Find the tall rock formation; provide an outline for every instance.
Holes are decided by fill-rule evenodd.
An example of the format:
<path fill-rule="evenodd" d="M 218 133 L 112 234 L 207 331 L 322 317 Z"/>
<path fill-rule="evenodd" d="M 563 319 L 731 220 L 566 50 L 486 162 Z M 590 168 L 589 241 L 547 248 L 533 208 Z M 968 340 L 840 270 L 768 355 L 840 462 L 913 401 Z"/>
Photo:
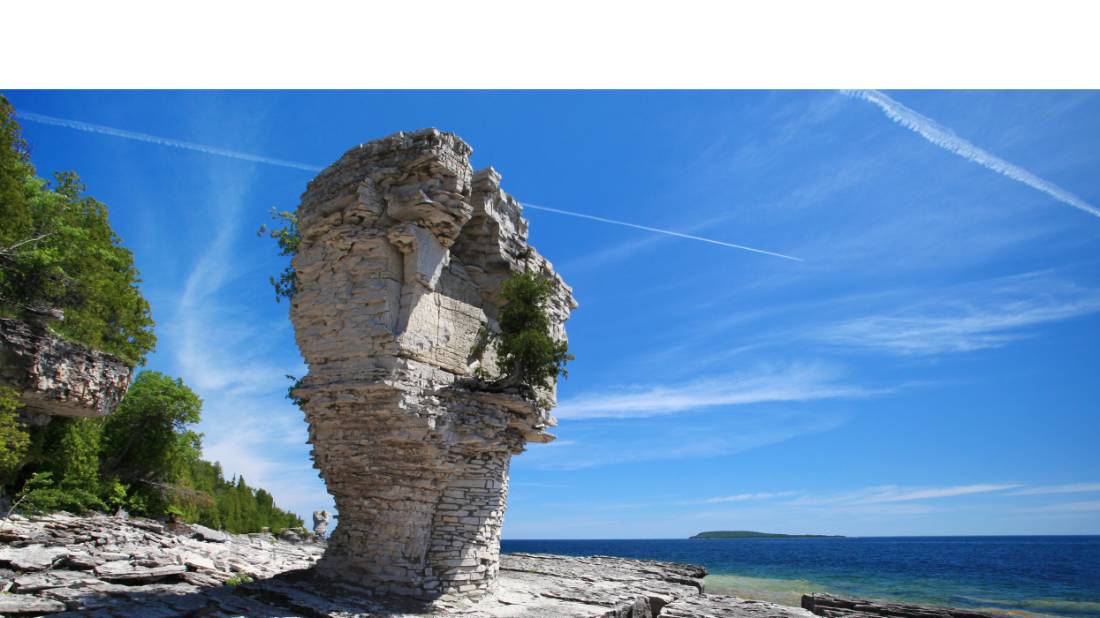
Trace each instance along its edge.
<path fill-rule="evenodd" d="M 511 455 L 523 452 L 525 443 L 551 441 L 545 430 L 554 423 L 546 404 L 553 405 L 554 392 L 542 393 L 543 406 L 517 395 L 472 391 L 461 386 L 480 362 L 491 374 L 496 366 L 490 350 L 481 361 L 472 353 L 482 328 L 497 329 L 500 284 L 514 273 L 531 270 L 553 281 L 554 292 L 547 308 L 557 337 L 565 339 L 564 323 L 575 305 L 570 289 L 527 241 L 527 225 L 519 203 L 500 189 L 500 175 L 490 168 L 474 173 L 469 163 L 470 147 L 455 135 L 428 129 L 392 136 L 355 147 L 311 181 L 298 209 L 301 242 L 293 264 L 297 274 L 297 291 L 290 310 L 298 344 L 310 371 L 297 390 L 309 425 L 314 462 L 336 502 L 340 518 L 318 570 L 326 575 L 367 585 L 378 592 L 429 598 L 450 595 L 475 596 L 493 586 L 499 566 L 499 543 Z"/>

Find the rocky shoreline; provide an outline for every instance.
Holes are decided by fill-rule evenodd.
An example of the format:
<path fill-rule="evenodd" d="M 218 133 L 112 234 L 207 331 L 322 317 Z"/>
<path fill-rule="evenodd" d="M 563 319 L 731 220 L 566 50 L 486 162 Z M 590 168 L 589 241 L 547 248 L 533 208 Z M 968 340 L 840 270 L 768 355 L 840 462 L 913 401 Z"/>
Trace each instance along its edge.
<path fill-rule="evenodd" d="M 704 593 L 705 568 L 693 565 L 607 557 L 573 557 L 531 554 L 503 555 L 495 591 L 476 600 L 442 598 L 431 604 L 375 595 L 366 586 L 316 577 L 311 568 L 325 550 L 325 543 L 302 531 L 233 535 L 198 526 L 98 515 L 79 517 L 60 513 L 30 519 L 17 516 L 0 522 L 0 616 L 88 616 L 96 618 L 194 616 L 227 616 L 388 617 L 461 616 L 467 618 L 543 617 L 548 618 L 670 618 L 866 616 L 977 618 L 977 613 L 839 599 L 825 595 L 807 595 L 801 608 Z"/>

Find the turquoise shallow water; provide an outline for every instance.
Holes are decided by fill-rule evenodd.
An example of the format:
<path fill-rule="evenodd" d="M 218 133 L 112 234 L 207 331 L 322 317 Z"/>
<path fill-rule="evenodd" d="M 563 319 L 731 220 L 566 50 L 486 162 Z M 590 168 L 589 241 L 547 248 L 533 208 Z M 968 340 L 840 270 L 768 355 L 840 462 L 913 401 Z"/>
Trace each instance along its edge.
<path fill-rule="evenodd" d="M 1027 537 L 914 537 L 826 539 L 624 540 L 504 540 L 503 552 L 536 552 L 572 555 L 608 555 L 700 564 L 708 568 L 707 591 L 798 605 L 803 592 L 829 592 L 839 595 L 975 609 L 1018 615 L 1047 615 L 1100 618 L 1100 536 Z"/>

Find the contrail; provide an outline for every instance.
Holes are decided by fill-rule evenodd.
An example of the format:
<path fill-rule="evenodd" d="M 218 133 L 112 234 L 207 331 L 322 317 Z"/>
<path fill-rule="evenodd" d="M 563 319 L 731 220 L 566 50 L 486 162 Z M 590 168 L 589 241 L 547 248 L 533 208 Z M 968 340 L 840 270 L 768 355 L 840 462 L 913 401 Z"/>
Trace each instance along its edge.
<path fill-rule="evenodd" d="M 689 239 L 717 245 L 801 262 L 803 259 L 787 255 L 737 244 L 707 238 L 693 235 L 616 220 L 570 211 L 524 203 L 523 207 L 544 211 L 617 225 L 668 235 L 680 238 Z"/>
<path fill-rule="evenodd" d="M 1059 201 L 1100 218 L 1100 210 L 1073 194 L 1049 182 L 1038 177 L 1026 170 L 1004 160 L 960 137 L 947 128 L 896 101 L 883 93 L 874 90 L 844 91 L 847 95 L 865 100 L 878 106 L 890 119 L 920 135 L 928 141 L 942 148 L 989 169 L 1047 194 Z"/>
<path fill-rule="evenodd" d="M 73 120 L 54 117 L 30 112 L 15 112 L 18 118 L 34 122 L 149 143 L 183 149 L 241 160 L 315 172 L 322 172 L 322 167 L 303 163 L 277 159 L 142 133 Z M 527 208 L 545 211 L 682 238 L 797 261 L 803 261 L 802 259 L 769 251 L 678 232 L 569 211 L 528 204 L 523 204 Z"/>
<path fill-rule="evenodd" d="M 78 121 L 65 119 L 34 113 L 17 111 L 16 116 L 21 119 L 39 123 L 139 141 L 247 161 L 291 168 L 318 173 L 324 168 L 308 164 L 266 157 L 184 141 L 167 138 Z"/>

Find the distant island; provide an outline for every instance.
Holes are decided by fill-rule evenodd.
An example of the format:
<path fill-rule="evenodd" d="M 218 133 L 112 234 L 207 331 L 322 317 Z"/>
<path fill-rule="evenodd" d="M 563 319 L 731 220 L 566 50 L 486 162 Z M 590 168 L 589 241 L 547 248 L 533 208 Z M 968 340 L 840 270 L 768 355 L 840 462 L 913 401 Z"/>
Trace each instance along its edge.
<path fill-rule="evenodd" d="M 689 538 L 694 539 L 774 539 L 783 538 L 788 539 L 811 538 L 846 538 L 838 535 L 790 534 L 768 533 L 749 531 L 704 531 Z"/>

